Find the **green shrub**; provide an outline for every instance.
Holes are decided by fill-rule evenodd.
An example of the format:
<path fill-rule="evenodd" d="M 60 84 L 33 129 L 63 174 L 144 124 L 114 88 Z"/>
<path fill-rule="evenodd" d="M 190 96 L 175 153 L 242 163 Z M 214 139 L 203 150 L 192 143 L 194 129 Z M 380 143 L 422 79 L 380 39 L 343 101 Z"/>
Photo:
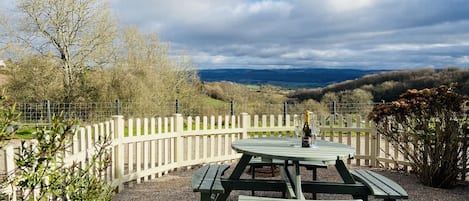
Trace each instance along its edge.
<path fill-rule="evenodd" d="M 2 181 L 1 189 L 9 185 L 16 186 L 18 196 L 25 200 L 111 200 L 113 195 L 114 187 L 110 185 L 102 178 L 102 174 L 110 164 L 109 151 L 110 140 L 106 137 L 99 137 L 94 145 L 94 152 L 87 155 L 86 163 L 80 164 L 74 162 L 71 164 L 66 162 L 66 157 L 71 141 L 76 133 L 78 127 L 75 121 L 71 120 L 63 120 L 60 116 L 53 119 L 52 124 L 37 131 L 32 133 L 33 139 L 22 142 L 18 152 L 15 157 L 16 169 L 12 172 L 8 172 L 9 176 L 7 181 Z M 5 136 L 11 137 L 11 123 L 15 117 L 14 106 L 9 108 L 3 105 L 0 109 L 0 145 L 7 141 Z M 5 195 L 0 194 L 0 199 L 6 198 Z"/>
<path fill-rule="evenodd" d="M 462 153 L 468 151 L 462 144 L 461 140 L 463 136 L 464 113 L 462 106 L 467 102 L 468 98 L 459 94 L 455 85 L 450 86 L 441 86 L 436 88 L 419 90 L 410 90 L 400 95 L 400 98 L 390 104 L 382 104 L 375 107 L 368 117 L 376 123 L 377 130 L 386 137 L 393 143 L 398 145 L 400 152 L 404 154 L 411 163 L 411 167 L 420 181 L 425 185 L 442 188 L 452 187 L 461 171 Z"/>

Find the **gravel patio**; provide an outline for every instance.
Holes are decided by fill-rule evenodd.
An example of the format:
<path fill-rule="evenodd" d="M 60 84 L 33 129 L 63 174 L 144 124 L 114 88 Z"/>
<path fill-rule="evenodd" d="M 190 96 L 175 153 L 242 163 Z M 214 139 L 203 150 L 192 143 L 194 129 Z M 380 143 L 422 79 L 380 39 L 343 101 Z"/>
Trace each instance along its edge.
<path fill-rule="evenodd" d="M 128 186 L 120 193 L 114 197 L 113 201 L 139 201 L 143 200 L 170 201 L 192 201 L 200 199 L 200 194 L 191 191 L 191 177 L 193 173 L 200 166 L 195 166 L 189 170 L 179 170 L 175 171 L 156 179 L 138 184 L 132 184 Z M 465 182 L 452 189 L 440 189 L 428 187 L 421 185 L 415 177 L 407 173 L 398 172 L 389 170 L 385 170 L 377 168 L 373 168 L 372 170 L 377 172 L 393 180 L 402 186 L 408 192 L 410 201 L 469 201 L 469 183 Z M 335 181 L 339 181 L 339 175 L 332 166 L 326 169 L 318 169 L 318 177 L 320 180 Z M 337 199 L 351 199 L 351 195 L 340 195 L 318 194 L 318 200 Z M 229 200 L 236 201 L 239 195 L 250 195 L 249 191 L 233 191 L 230 196 Z M 256 192 L 256 196 L 281 197 L 282 194 L 278 192 Z M 302 177 L 307 180 L 311 180 L 311 172 L 306 170 L 302 170 Z M 358 167 L 350 164 L 349 169 L 366 168 L 362 166 Z M 246 178 L 250 178 L 250 174 L 244 173 L 242 177 Z M 306 194 L 306 199 L 312 199 L 312 194 Z M 230 175 L 232 168 L 231 167 L 224 175 Z M 370 196 L 369 201 L 377 200 Z M 235 163 L 230 165 L 233 167 Z"/>

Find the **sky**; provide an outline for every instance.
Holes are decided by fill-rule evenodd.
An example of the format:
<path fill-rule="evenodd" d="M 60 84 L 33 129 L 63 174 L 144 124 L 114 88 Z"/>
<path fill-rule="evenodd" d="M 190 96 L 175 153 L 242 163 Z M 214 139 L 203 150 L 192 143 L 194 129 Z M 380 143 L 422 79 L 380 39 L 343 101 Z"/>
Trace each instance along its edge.
<path fill-rule="evenodd" d="M 463 0 L 184 0 L 110 0 L 112 13 L 116 16 L 119 23 L 124 26 L 131 25 L 146 33 L 157 33 L 163 41 L 169 43 L 173 55 L 182 54 L 190 56 L 198 69 L 221 68 L 347 68 L 370 69 L 412 69 L 429 67 L 440 68 L 452 66 L 469 68 L 469 0 Z M 11 0 L 2 0 L 0 6 Z"/>

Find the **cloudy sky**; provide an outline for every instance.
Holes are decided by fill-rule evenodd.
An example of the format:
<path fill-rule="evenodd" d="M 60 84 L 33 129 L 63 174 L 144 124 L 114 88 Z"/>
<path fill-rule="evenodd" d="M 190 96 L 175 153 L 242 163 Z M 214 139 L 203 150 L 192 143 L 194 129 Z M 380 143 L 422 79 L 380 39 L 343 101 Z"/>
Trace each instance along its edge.
<path fill-rule="evenodd" d="M 378 69 L 408 69 L 428 67 L 440 68 L 450 66 L 469 68 L 469 1 L 465 0 L 185 0 L 109 0 L 114 14 L 122 25 L 134 25 L 144 32 L 153 32 L 159 34 L 163 41 L 170 43 L 173 52 L 190 55 L 199 68 L 279 68 L 312 67 Z"/>
<path fill-rule="evenodd" d="M 138 26 L 142 31 L 158 33 L 163 40 L 169 42 L 174 51 L 181 51 L 191 56 L 199 68 L 223 68 L 246 67 L 264 68 L 319 67 L 381 69 L 400 69 L 429 67 L 440 68 L 450 66 L 469 67 L 469 2 L 464 0 L 256 0 L 196 0 L 178 1 L 156 0 L 111 0 L 112 8 L 122 24 L 132 24 Z"/>

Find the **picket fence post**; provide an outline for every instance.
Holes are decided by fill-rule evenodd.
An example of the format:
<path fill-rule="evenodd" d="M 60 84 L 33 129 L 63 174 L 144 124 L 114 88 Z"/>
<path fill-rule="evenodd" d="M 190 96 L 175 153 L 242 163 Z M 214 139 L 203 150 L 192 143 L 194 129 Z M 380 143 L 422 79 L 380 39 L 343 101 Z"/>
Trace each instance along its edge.
<path fill-rule="evenodd" d="M 14 155 L 15 157 L 14 147 L 10 145 L 7 145 L 5 148 L 5 153 L 4 151 L 5 157 L 5 171 L 7 175 L 8 179 L 8 181 L 11 181 L 13 179 L 15 168 L 15 162 Z M 16 201 L 16 186 L 12 185 L 8 185 L 9 186 L 6 188 L 10 188 L 11 194 L 7 196 L 9 196 L 9 200 Z"/>
<path fill-rule="evenodd" d="M 371 166 L 374 167 L 378 167 L 379 162 L 377 159 L 379 158 L 380 154 L 380 138 L 381 138 L 374 125 L 374 123 L 370 123 L 368 126 L 372 128 L 371 130 L 372 142 L 371 146 L 372 150 L 371 155 Z"/>
<path fill-rule="evenodd" d="M 179 168 L 182 168 L 184 162 L 184 140 L 182 136 L 183 136 L 184 126 L 184 120 L 181 114 L 176 113 L 175 115 L 174 113 L 175 125 L 174 131 L 176 134 L 176 144 L 174 150 L 174 151 L 176 154 L 176 159 L 175 161 L 177 165 L 175 165 Z"/>
<path fill-rule="evenodd" d="M 248 138 L 248 134 L 247 129 L 250 128 L 250 115 L 249 117 L 248 113 L 241 113 L 241 128 L 243 129 L 242 138 L 242 139 L 246 139 Z"/>
<path fill-rule="evenodd" d="M 114 137 L 113 135 L 114 141 L 118 143 L 117 144 L 115 148 L 114 156 L 115 170 L 115 174 L 114 176 L 117 181 L 118 185 L 118 192 L 122 191 L 124 187 L 123 182 L 120 180 L 123 178 L 124 174 L 124 145 L 122 141 L 124 137 L 124 120 L 122 115 L 113 115 L 112 117 L 114 121 Z"/>

